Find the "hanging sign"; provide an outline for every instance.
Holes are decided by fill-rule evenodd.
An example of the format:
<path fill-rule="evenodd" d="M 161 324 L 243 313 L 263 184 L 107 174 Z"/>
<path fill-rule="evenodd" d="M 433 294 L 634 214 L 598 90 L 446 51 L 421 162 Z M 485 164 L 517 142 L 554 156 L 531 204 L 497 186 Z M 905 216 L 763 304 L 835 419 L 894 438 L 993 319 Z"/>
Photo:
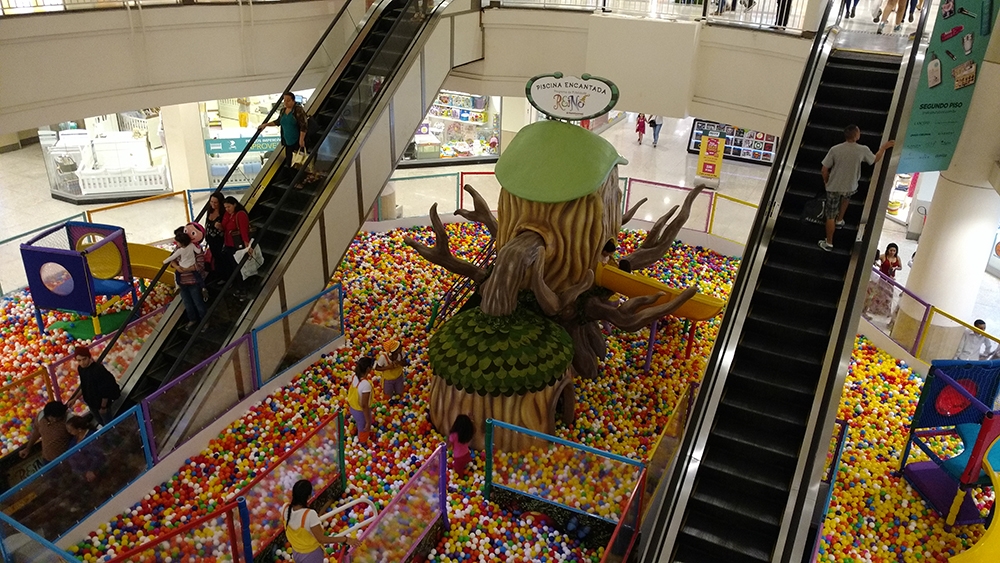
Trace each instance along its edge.
<path fill-rule="evenodd" d="M 943 0 L 924 58 L 922 73 L 915 96 L 897 172 L 904 173 L 945 170 L 949 167 L 964 125 L 974 90 L 1000 6 L 1000 0 Z"/>
<path fill-rule="evenodd" d="M 558 73 L 535 76 L 529 80 L 525 88 L 526 97 L 538 111 L 552 118 L 575 121 L 591 119 L 608 113 L 618 101 L 619 93 L 617 86 L 609 80 L 585 74 L 580 77 L 568 76 Z"/>
<path fill-rule="evenodd" d="M 696 175 L 701 177 L 719 179 L 721 172 L 721 165 L 723 160 L 725 147 L 725 138 L 724 133 L 717 131 L 711 131 L 704 134 L 701 139 L 699 155 Z"/>
<path fill-rule="evenodd" d="M 208 154 L 237 153 L 241 153 L 251 140 L 250 138 L 234 138 L 232 139 L 204 139 L 205 151 Z M 276 136 L 272 137 L 259 136 L 251 149 L 254 151 L 261 152 L 273 151 L 278 148 L 280 137 Z"/>

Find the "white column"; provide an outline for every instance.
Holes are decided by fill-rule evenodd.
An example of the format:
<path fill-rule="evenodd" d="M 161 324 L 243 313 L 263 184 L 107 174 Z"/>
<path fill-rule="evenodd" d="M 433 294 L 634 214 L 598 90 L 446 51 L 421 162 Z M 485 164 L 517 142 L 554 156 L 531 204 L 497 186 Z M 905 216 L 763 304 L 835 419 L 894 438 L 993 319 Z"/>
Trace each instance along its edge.
<path fill-rule="evenodd" d="M 525 97 L 502 97 L 501 130 L 501 155 L 506 149 L 518 131 L 530 123 L 530 113 L 531 107 Z"/>
<path fill-rule="evenodd" d="M 971 324 L 973 320 L 973 310 L 1000 218 L 1000 196 L 990 183 L 990 173 L 1000 154 L 1000 97 L 1000 51 L 1000 41 L 994 41 L 978 75 L 976 88 L 959 142 L 949 168 L 942 172 L 936 186 L 912 270 L 907 279 L 907 288 L 934 306 Z M 964 329 L 943 317 L 935 316 L 926 338 L 921 357 L 925 359 L 951 358 Z M 910 333 L 920 321 L 922 310 L 918 314 L 914 303 L 904 300 L 893 333 L 894 337 Z M 1000 327 L 988 327 L 988 331 L 998 333 Z"/>
<path fill-rule="evenodd" d="M 165 135 L 167 158 L 173 189 L 177 191 L 210 187 L 207 163 L 205 153 L 200 111 L 197 102 L 161 107 L 160 114 Z"/>

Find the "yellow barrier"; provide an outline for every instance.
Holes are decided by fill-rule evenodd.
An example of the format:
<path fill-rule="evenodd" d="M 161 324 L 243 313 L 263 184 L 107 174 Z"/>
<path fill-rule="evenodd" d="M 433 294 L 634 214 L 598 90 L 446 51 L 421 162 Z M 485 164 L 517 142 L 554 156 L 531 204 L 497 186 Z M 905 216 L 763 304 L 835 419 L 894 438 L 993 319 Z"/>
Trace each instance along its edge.
<path fill-rule="evenodd" d="M 932 324 L 935 314 L 939 314 L 961 326 L 970 330 L 991 340 L 1000 346 L 1000 339 L 963 321 L 956 317 L 932 305 L 931 304 L 927 319 L 922 332 L 918 336 L 918 342 L 915 357 L 921 360 L 926 337 Z"/>
<path fill-rule="evenodd" d="M 186 191 L 180 191 L 150 196 L 130 201 L 101 207 L 86 211 L 86 217 L 88 222 L 93 222 L 93 214 L 116 209 L 127 207 L 158 200 L 181 196 L 182 198 L 187 222 L 190 222 L 190 215 L 188 203 L 188 195 Z"/>

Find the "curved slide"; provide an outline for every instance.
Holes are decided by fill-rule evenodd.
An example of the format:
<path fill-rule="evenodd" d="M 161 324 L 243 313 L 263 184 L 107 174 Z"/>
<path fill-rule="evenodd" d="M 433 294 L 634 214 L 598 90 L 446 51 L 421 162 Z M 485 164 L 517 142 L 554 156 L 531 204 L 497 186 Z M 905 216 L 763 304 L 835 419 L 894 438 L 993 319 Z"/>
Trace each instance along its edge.
<path fill-rule="evenodd" d="M 1000 560 L 1000 527 L 996 515 L 997 507 L 993 507 L 994 515 L 993 522 L 976 544 L 968 550 L 949 558 L 950 563 L 994 563 Z M 983 468 L 990 477 L 995 491 L 1000 490 L 1000 439 L 996 439 L 991 446 L 983 461 Z"/>
<path fill-rule="evenodd" d="M 162 266 L 163 261 L 170 255 L 169 251 L 153 246 L 129 242 L 127 243 L 130 263 L 133 276 L 137 278 L 148 279 L 153 279 Z M 169 268 L 160 281 L 168 286 L 173 287 L 175 282 L 172 268 Z"/>
<path fill-rule="evenodd" d="M 659 305 L 668 302 L 678 296 L 684 290 L 671 288 L 660 282 L 647 277 L 626 272 L 614 266 L 599 264 L 595 272 L 595 283 L 599 286 L 609 289 L 630 298 L 662 292 L 666 294 L 650 306 Z M 726 304 L 725 300 L 698 293 L 677 310 L 673 312 L 671 316 L 697 321 L 707 320 L 719 314 Z"/>

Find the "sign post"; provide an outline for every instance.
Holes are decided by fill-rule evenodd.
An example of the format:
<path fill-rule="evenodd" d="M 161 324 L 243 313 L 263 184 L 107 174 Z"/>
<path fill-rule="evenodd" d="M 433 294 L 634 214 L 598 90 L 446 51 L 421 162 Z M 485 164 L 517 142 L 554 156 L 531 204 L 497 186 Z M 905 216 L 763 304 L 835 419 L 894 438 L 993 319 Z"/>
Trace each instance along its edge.
<path fill-rule="evenodd" d="M 717 180 L 720 178 L 722 161 L 724 156 L 725 140 L 724 134 L 718 131 L 707 132 L 702 136 L 699 153 L 696 175 L 700 177 Z"/>

